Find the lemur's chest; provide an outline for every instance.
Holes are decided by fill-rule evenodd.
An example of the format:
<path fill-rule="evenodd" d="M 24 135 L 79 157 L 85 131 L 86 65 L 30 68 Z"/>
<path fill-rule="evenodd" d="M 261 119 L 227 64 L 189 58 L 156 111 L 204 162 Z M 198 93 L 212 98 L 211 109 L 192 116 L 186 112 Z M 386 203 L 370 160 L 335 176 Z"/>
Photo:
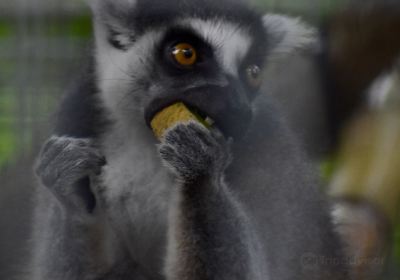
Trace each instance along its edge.
<path fill-rule="evenodd" d="M 149 270 L 161 265 L 166 243 L 167 224 L 170 198 L 173 190 L 174 181 L 162 165 L 155 146 L 147 147 L 126 144 L 105 149 L 104 152 L 107 162 L 103 169 L 99 187 L 99 194 L 108 214 L 110 222 L 117 235 L 126 246 L 134 259 L 143 264 L 150 265 Z"/>

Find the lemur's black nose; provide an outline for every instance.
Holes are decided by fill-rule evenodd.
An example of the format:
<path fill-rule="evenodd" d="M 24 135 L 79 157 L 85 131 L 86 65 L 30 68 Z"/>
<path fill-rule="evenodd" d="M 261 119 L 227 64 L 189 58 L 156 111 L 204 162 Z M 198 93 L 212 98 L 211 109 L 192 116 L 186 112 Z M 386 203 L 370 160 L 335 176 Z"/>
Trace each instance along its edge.
<path fill-rule="evenodd" d="M 239 137 L 245 133 L 252 117 L 252 111 L 250 105 L 247 100 L 240 91 L 232 86 L 221 87 L 215 86 L 210 86 L 193 89 L 183 94 L 182 101 L 191 107 L 195 108 L 215 121 L 215 125 L 223 132 L 225 136 Z"/>

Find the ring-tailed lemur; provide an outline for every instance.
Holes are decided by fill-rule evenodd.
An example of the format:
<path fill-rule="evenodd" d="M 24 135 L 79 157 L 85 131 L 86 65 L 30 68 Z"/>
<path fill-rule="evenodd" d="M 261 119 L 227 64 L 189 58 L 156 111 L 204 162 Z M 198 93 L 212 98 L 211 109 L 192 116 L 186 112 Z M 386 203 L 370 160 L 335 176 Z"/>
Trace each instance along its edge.
<path fill-rule="evenodd" d="M 182 0 L 89 0 L 94 15 L 95 37 L 94 58 L 81 82 L 63 101 L 54 134 L 44 145 L 37 166 L 37 173 L 46 188 L 39 188 L 37 205 L 30 279 L 109 279 L 219 279 L 346 279 L 346 270 L 341 261 L 341 245 L 333 230 L 326 203 L 318 191 L 314 176 L 267 96 L 260 92 L 261 71 L 273 58 L 313 45 L 313 31 L 297 20 L 277 15 L 262 16 L 239 1 Z M 159 144 L 148 125 L 156 113 L 174 102 L 182 102 L 202 116 L 215 121 L 211 130 L 196 122 L 181 123 L 170 129 Z"/>

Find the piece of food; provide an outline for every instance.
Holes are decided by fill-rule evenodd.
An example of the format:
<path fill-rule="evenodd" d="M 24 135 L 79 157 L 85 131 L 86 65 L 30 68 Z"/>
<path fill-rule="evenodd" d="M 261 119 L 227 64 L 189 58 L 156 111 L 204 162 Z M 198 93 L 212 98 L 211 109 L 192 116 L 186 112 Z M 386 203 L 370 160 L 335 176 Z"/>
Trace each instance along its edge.
<path fill-rule="evenodd" d="M 179 102 L 163 109 L 162 111 L 158 112 L 152 120 L 150 124 L 156 137 L 160 139 L 163 137 L 167 129 L 171 127 L 180 122 L 183 123 L 191 121 L 196 121 L 202 124 L 208 128 L 212 125 L 212 121 L 208 117 L 205 121 L 197 114 L 191 111 L 186 105 L 181 102 Z"/>

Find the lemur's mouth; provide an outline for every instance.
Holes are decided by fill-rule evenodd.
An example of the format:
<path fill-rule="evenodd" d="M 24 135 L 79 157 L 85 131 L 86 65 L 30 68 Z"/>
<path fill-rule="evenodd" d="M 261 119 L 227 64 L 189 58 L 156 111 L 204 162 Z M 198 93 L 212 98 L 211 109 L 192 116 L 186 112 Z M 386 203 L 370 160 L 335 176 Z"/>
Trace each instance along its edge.
<path fill-rule="evenodd" d="M 213 126 L 215 122 L 214 119 L 207 115 L 208 114 L 195 107 L 188 105 L 186 105 L 190 111 L 191 112 L 195 115 L 203 122 L 209 126 Z"/>
<path fill-rule="evenodd" d="M 195 116 L 197 120 L 209 127 L 213 126 L 215 124 L 214 117 L 212 117 L 210 113 L 208 113 L 204 110 L 200 109 L 199 107 L 184 101 L 177 99 L 175 100 L 162 100 L 164 101 L 157 100 L 151 103 L 148 107 L 145 112 L 145 118 L 146 124 L 150 127 L 152 121 L 158 113 L 175 104 L 180 103 L 185 105 L 190 112 Z"/>
<path fill-rule="evenodd" d="M 201 124 L 207 128 L 211 128 L 215 121 L 205 113 L 196 107 L 187 105 L 182 102 L 177 102 L 160 110 L 151 120 L 150 125 L 156 137 L 159 139 L 163 138 L 167 131 L 169 129 L 180 123 L 185 123 L 191 121 L 197 122 Z"/>
<path fill-rule="evenodd" d="M 144 115 L 146 124 L 152 129 L 151 124 L 156 115 L 174 104 L 181 103 L 187 108 L 181 110 L 189 111 L 188 115 L 192 115 L 191 119 L 197 120 L 207 127 L 213 127 L 218 129 L 227 137 L 239 138 L 243 136 L 250 122 L 252 115 L 251 108 L 246 104 L 240 103 L 235 90 L 228 87 L 201 87 L 182 92 L 177 92 L 170 94 L 167 92 L 152 100 L 145 109 Z M 173 109 L 168 114 L 175 120 L 179 121 L 179 117 L 173 116 Z M 165 121 L 160 120 L 160 124 Z M 166 123 L 161 124 L 166 126 Z"/>

